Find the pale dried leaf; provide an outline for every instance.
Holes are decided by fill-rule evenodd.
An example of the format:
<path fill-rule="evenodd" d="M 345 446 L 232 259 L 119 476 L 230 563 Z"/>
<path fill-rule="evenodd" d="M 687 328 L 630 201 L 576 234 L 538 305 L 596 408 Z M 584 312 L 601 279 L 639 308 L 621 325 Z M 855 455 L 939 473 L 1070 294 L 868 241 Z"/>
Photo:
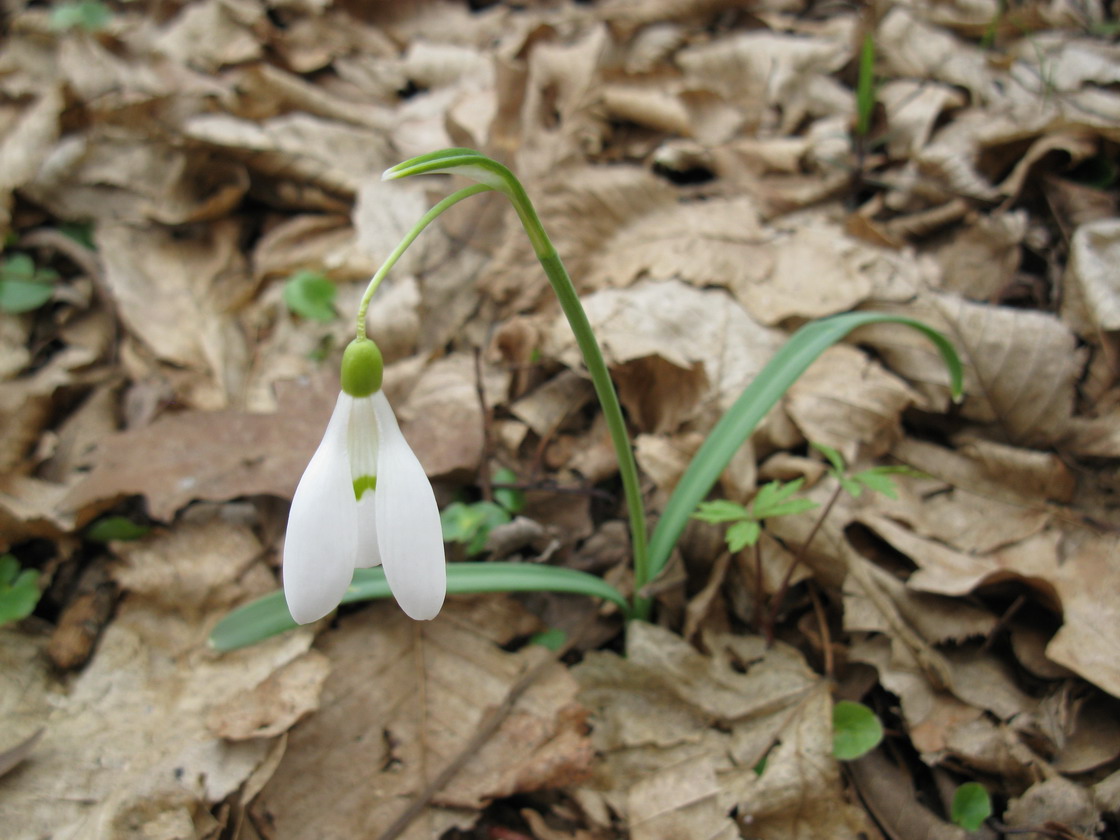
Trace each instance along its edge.
<path fill-rule="evenodd" d="M 279 391 L 280 409 L 274 414 L 190 411 L 162 417 L 150 426 L 123 432 L 106 439 L 95 454 L 95 468 L 62 502 L 62 510 L 80 510 L 100 500 L 110 500 L 135 493 L 146 496 L 150 513 L 157 519 L 171 521 L 176 511 L 195 499 L 221 500 L 260 493 L 289 498 L 321 437 L 331 410 L 332 398 L 327 385 L 302 383 L 289 385 Z"/>
<path fill-rule="evenodd" d="M 411 622 L 394 603 L 384 603 L 344 620 L 338 630 L 321 637 L 323 653 L 346 667 L 335 669 L 325 684 L 319 712 L 292 730 L 286 756 L 254 807 L 285 836 L 376 836 L 387 828 L 416 794 L 465 748 L 489 711 L 503 701 L 510 688 L 544 651 L 534 647 L 515 654 L 502 651 L 497 644 L 526 629 L 525 615 L 509 601 L 487 598 L 483 609 L 452 601 L 432 623 Z M 556 664 L 539 677 L 518 700 L 493 736 L 485 742 L 401 837 L 436 837 L 453 825 L 470 825 L 485 800 L 572 782 L 584 773 L 592 755 L 581 733 L 582 712 L 574 702 L 576 685 L 563 666 Z M 357 773 L 367 782 L 353 785 Z"/>
<path fill-rule="evenodd" d="M 99 227 L 95 239 L 105 262 L 105 280 L 124 323 L 160 360 L 203 373 L 208 386 L 194 395 L 199 405 L 209 408 L 224 407 L 238 390 L 247 351 L 246 342 L 232 316 L 232 310 L 246 299 L 252 285 L 239 247 L 241 226 L 230 221 L 191 231 L 188 235 L 160 228 L 142 228 L 120 225 L 104 225 Z"/>
<path fill-rule="evenodd" d="M 900 423 L 902 412 L 915 403 L 920 403 L 920 397 L 900 380 L 888 373 L 858 350 L 844 345 L 829 348 L 797 381 L 786 394 L 785 409 L 809 442 L 824 444 L 840 451 L 850 463 L 863 447 L 873 457 L 884 454 L 902 435 Z"/>
<path fill-rule="evenodd" d="M 1081 336 L 1091 337 L 1101 330 L 1120 330 L 1120 277 L 1115 269 L 1120 262 L 1120 220 L 1104 219 L 1078 227 L 1070 244 L 1070 258 L 1063 278 L 1062 319 Z"/>
<path fill-rule="evenodd" d="M 1045 313 L 976 304 L 948 294 L 928 293 L 910 307 L 890 309 L 922 320 L 945 331 L 956 346 L 965 365 L 966 398 L 961 410 L 967 418 L 990 427 L 1013 444 L 1045 446 L 1061 439 L 1072 415 L 1075 384 L 1084 363 L 1074 335 L 1057 319 Z M 931 390 L 923 385 L 945 383 L 945 365 L 926 338 L 901 326 L 883 324 L 861 329 L 856 335 L 882 352 L 889 366 L 912 381 L 917 381 L 924 393 L 939 393 L 938 402 L 944 404 L 945 392 L 941 387 Z"/>
<path fill-rule="evenodd" d="M 187 618 L 179 611 L 165 611 L 139 596 L 126 601 L 102 636 L 95 658 L 66 691 L 51 681 L 52 697 L 47 729 L 34 760 L 0 782 L 0 821 L 16 830 L 12 840 L 85 836 L 90 826 L 100 826 L 98 836 L 113 840 L 136 837 L 138 832 L 162 838 L 166 825 L 191 826 L 191 814 L 208 808 L 234 791 L 264 759 L 270 746 L 263 740 L 228 745 L 211 735 L 205 726 L 209 708 L 262 681 L 272 672 L 308 648 L 310 632 L 293 633 L 244 652 L 218 657 L 206 647 L 210 623 L 229 609 L 231 599 L 245 596 L 240 587 L 221 583 L 211 591 L 190 593 L 186 606 L 196 609 L 211 605 L 199 618 Z M 4 674 L 26 682 L 47 668 L 44 660 L 32 657 Z M 182 543 L 168 562 L 184 569 L 200 557 Z M 225 546 L 212 542 L 204 547 L 206 560 L 226 561 Z M 72 795 L 74 789 L 86 792 L 81 798 Z"/>

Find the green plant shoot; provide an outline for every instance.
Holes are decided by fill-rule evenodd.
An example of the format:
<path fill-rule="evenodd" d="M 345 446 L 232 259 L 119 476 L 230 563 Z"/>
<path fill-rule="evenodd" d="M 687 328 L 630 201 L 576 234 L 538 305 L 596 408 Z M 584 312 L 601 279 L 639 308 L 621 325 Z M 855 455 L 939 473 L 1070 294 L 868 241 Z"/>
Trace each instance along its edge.
<path fill-rule="evenodd" d="M 789 482 L 773 481 L 763 486 L 749 505 L 745 506 L 726 500 L 717 500 L 702 502 L 694 515 L 696 519 L 715 524 L 732 523 L 726 532 L 725 537 L 729 550 L 735 552 L 756 544 L 761 533 L 761 524 L 764 519 L 798 514 L 818 507 L 817 503 L 805 498 L 790 498 L 800 490 L 804 482 L 803 477 Z"/>
<path fill-rule="evenodd" d="M 58 274 L 51 269 L 37 267 L 31 257 L 25 254 L 15 254 L 5 259 L 0 265 L 0 310 L 13 314 L 25 313 L 41 307 L 51 299 Z"/>
<path fill-rule="evenodd" d="M 954 794 L 951 806 L 951 822 L 970 832 L 978 830 L 992 813 L 991 798 L 984 786 L 976 782 L 968 782 L 958 787 Z"/>
<path fill-rule="evenodd" d="M 307 319 L 328 323 L 338 317 L 333 305 L 337 292 L 336 286 L 322 274 L 308 271 L 300 271 L 288 278 L 283 289 L 283 298 L 290 311 Z"/>
<path fill-rule="evenodd" d="M 863 704 L 850 701 L 839 701 L 833 707 L 833 755 L 840 760 L 851 760 L 861 757 L 876 748 L 883 739 L 882 725 L 872 710 Z"/>
<path fill-rule="evenodd" d="M 2 554 L 0 558 L 0 626 L 25 618 L 33 612 L 41 595 L 38 585 L 39 572 L 35 570 L 21 570 L 18 560 L 12 554 Z"/>

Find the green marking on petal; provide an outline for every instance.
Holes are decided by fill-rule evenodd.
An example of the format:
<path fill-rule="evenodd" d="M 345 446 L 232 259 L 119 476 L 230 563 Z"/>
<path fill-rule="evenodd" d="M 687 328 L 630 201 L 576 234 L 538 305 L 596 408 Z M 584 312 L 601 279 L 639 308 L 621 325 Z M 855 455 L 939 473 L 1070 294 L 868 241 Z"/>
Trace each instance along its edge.
<path fill-rule="evenodd" d="M 372 491 L 376 489 L 377 480 L 376 476 L 367 476 L 359 477 L 353 481 L 354 492 L 356 500 L 360 500 L 362 496 L 367 490 Z"/>

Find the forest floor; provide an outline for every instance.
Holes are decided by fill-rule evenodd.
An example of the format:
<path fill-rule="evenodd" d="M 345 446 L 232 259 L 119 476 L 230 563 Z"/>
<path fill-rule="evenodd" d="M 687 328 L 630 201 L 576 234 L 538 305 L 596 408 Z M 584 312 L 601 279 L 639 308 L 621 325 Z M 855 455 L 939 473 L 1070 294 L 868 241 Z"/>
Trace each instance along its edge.
<path fill-rule="evenodd" d="M 1102 0 L 913 0 L 862 5 L 824 0 L 621 0 L 511 3 L 236 0 L 30 4 L 7 0 L 0 66 L 0 640 L 0 833 L 8 840 L 467 838 L 506 840 L 1120 838 L 1120 386 L 1120 29 Z M 422 214 L 456 185 L 444 176 L 383 183 L 386 166 L 448 145 L 478 148 L 517 172 L 573 277 L 622 397 L 652 523 L 708 431 L 798 326 L 853 309 L 918 317 L 948 335 L 965 362 L 965 399 L 953 403 L 943 362 L 926 338 L 894 324 L 863 328 L 816 360 L 733 458 L 710 498 L 748 504 L 766 482 L 799 480 L 816 508 L 764 521 L 755 546 L 731 552 L 721 526 L 692 521 L 664 573 L 650 585 L 655 621 L 625 625 L 616 607 L 566 594 L 452 596 L 435 622 L 410 622 L 392 600 L 344 607 L 337 616 L 230 653 L 213 650 L 208 635 L 230 609 L 277 589 L 288 504 L 335 402 L 339 360 L 367 279 Z M 443 506 L 518 497 L 513 521 L 450 542 L 449 560 L 501 560 L 575 567 L 631 589 L 628 533 L 615 456 L 572 336 L 515 215 L 497 192 L 456 205 L 420 237 L 372 300 L 368 328 L 387 360 L 384 389 Z M 842 699 L 866 704 L 886 729 L 882 746 L 854 761 L 834 757 L 833 708 Z M 892 492 L 845 493 L 815 443 L 833 448 L 853 471 L 896 466 Z M 969 782 L 984 788 L 993 813 L 971 834 L 952 815 L 955 792 Z"/>

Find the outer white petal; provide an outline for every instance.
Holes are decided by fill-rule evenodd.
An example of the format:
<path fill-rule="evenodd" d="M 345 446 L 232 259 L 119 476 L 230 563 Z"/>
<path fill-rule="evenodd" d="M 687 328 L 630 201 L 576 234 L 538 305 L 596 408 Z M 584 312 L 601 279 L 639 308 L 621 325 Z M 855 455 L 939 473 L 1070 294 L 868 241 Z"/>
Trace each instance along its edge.
<path fill-rule="evenodd" d="M 351 581 L 357 552 L 358 537 L 357 514 L 347 448 L 347 433 L 353 398 L 343 393 L 339 398 L 322 440 L 297 486 L 290 511 L 283 558 L 283 585 L 288 607 L 294 619 L 301 624 L 317 620 L 338 606 Z"/>
<path fill-rule="evenodd" d="M 446 569 L 439 512 L 431 485 L 421 465 L 401 433 L 392 410 L 381 391 L 371 396 L 379 425 L 378 480 L 375 501 L 378 542 L 387 580 L 395 598 L 406 614 L 415 619 L 432 619 L 438 614 L 446 595 Z"/>

